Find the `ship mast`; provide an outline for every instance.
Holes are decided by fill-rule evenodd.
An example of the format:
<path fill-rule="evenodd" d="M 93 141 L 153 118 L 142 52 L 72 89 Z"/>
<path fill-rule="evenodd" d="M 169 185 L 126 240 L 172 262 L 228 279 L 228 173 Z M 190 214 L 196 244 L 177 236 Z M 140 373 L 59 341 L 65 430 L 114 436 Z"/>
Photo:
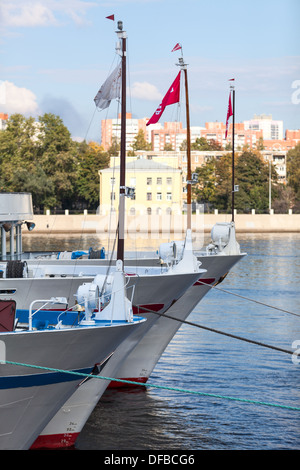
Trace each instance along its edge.
<path fill-rule="evenodd" d="M 121 41 L 121 59 L 122 81 L 121 104 L 121 133 L 120 156 L 120 176 L 119 199 L 119 210 L 118 233 L 117 255 L 117 259 L 124 262 L 124 238 L 125 216 L 125 194 L 126 190 L 125 186 L 126 172 L 126 40 L 127 36 L 125 31 L 123 31 L 123 25 L 122 21 L 118 21 L 118 31 L 116 32 L 118 37 Z"/>
<path fill-rule="evenodd" d="M 236 190 L 235 185 L 235 173 L 234 175 L 235 167 L 234 163 L 235 155 L 235 145 L 234 141 L 235 127 L 235 89 L 234 85 L 231 85 L 230 87 L 232 91 L 232 119 L 233 117 L 232 126 L 232 222 L 234 222 L 234 203 L 235 205 L 234 199 L 234 195 Z"/>
<path fill-rule="evenodd" d="M 188 83 L 187 70 L 187 65 L 184 61 L 183 56 L 182 49 L 181 47 L 181 52 L 182 56 L 179 59 L 179 65 L 181 69 L 184 73 L 185 81 L 185 88 L 186 110 L 186 114 L 187 136 L 187 229 L 191 229 L 191 221 L 192 210 L 191 191 L 192 180 L 191 169 L 191 149 L 190 126 L 189 103 Z"/>

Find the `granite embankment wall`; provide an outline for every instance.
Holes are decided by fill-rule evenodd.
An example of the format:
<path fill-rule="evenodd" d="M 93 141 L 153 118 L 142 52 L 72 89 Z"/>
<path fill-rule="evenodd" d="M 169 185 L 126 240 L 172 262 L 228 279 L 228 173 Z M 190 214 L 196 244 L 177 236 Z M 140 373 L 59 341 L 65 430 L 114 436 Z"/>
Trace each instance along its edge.
<path fill-rule="evenodd" d="M 116 216 L 89 214 L 83 214 L 79 215 L 35 215 L 33 221 L 36 225 L 33 234 L 72 234 L 97 233 L 100 235 L 104 235 L 116 229 Z M 269 233 L 300 232 L 300 214 L 235 214 L 236 233 Z M 155 232 L 164 233 L 168 232 L 173 233 L 180 233 L 185 231 L 186 227 L 186 217 L 180 214 L 175 216 L 157 215 L 150 216 L 142 214 L 138 216 L 128 216 L 126 219 L 126 229 L 128 233 L 139 232 L 144 233 Z M 199 230 L 204 228 L 204 232 L 210 232 L 214 224 L 218 222 L 231 222 L 231 214 L 201 214 L 192 216 L 192 224 L 193 230 Z"/>

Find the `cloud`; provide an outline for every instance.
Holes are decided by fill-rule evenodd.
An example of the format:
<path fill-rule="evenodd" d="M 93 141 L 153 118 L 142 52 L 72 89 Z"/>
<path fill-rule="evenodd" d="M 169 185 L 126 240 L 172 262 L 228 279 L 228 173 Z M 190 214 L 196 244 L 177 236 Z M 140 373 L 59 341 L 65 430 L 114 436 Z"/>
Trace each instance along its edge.
<path fill-rule="evenodd" d="M 37 103 L 35 94 L 33 92 L 26 88 L 16 86 L 14 83 L 7 81 L 3 81 L 0 85 L 0 90 L 1 110 L 6 113 L 11 114 L 16 113 L 20 113 L 24 115 L 32 115 L 34 116 L 38 114 L 39 108 Z"/>
<path fill-rule="evenodd" d="M 2 27 L 24 27 L 47 26 L 60 25 L 60 15 L 64 15 L 72 19 L 77 24 L 81 24 L 85 22 L 85 16 L 87 9 L 96 5 L 94 2 L 86 2 L 82 0 L 33 0 L 29 1 L 19 0 L 9 0 L 0 4 L 0 14 Z"/>
<path fill-rule="evenodd" d="M 55 18 L 53 14 L 49 8 L 45 5 L 43 5 L 39 2 L 29 3 L 25 3 L 22 5 L 18 2 L 9 2 L 1 5 L 0 10 L 3 24 L 7 26 L 24 27 L 38 26 L 42 26 L 48 24 L 55 24 L 56 22 Z"/>
<path fill-rule="evenodd" d="M 155 86 L 147 82 L 135 82 L 132 87 L 131 90 L 131 96 L 134 98 L 152 101 L 153 100 L 160 100 L 162 97 L 161 93 L 159 92 Z"/>

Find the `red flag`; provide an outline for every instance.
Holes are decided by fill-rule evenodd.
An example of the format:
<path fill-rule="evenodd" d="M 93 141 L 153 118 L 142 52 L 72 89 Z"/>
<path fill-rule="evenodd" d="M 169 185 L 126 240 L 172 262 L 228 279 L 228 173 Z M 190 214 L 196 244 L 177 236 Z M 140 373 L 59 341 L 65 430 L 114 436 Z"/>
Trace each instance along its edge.
<path fill-rule="evenodd" d="M 107 16 L 106 19 L 109 19 L 114 21 L 114 15 L 109 15 L 111 16 Z"/>
<path fill-rule="evenodd" d="M 231 102 L 231 92 L 229 95 L 229 99 L 227 115 L 226 124 L 225 139 L 227 138 L 228 128 L 228 121 L 229 119 L 233 114 Z"/>
<path fill-rule="evenodd" d="M 181 49 L 181 46 L 178 42 L 174 47 L 171 52 L 176 51 Z"/>
<path fill-rule="evenodd" d="M 163 113 L 166 106 L 179 102 L 180 94 L 180 71 L 177 76 L 166 94 L 161 103 L 153 115 L 147 123 L 146 125 L 157 123 Z"/>

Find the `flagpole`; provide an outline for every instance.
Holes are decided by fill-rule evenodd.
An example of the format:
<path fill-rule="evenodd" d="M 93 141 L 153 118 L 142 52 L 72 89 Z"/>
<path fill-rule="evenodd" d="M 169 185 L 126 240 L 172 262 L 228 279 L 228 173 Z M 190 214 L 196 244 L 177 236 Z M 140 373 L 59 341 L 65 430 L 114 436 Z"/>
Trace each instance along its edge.
<path fill-rule="evenodd" d="M 188 84 L 187 69 L 187 64 L 184 63 L 182 48 L 181 47 L 181 53 L 182 55 L 179 59 L 179 65 L 184 73 L 185 81 L 185 88 L 186 110 L 186 114 L 187 136 L 187 229 L 191 229 L 192 202 L 191 199 L 191 186 L 192 182 L 191 173 L 191 149 L 190 126 L 189 102 Z"/>
<path fill-rule="evenodd" d="M 122 43 L 121 57 L 122 75 L 121 111 L 121 133 L 120 156 L 120 177 L 119 200 L 119 217 L 118 234 L 117 255 L 117 259 L 124 262 L 124 237 L 125 215 L 125 191 L 126 169 L 126 37 L 126 33 L 123 29 L 123 23 L 118 20 L 118 29 L 117 34 Z"/>
<path fill-rule="evenodd" d="M 231 85 L 232 93 L 232 110 L 233 114 L 232 129 L 232 222 L 234 222 L 234 206 L 235 182 L 235 173 L 234 175 L 235 167 L 234 161 L 235 159 L 235 144 L 234 140 L 235 128 L 235 90 L 234 85 Z"/>

